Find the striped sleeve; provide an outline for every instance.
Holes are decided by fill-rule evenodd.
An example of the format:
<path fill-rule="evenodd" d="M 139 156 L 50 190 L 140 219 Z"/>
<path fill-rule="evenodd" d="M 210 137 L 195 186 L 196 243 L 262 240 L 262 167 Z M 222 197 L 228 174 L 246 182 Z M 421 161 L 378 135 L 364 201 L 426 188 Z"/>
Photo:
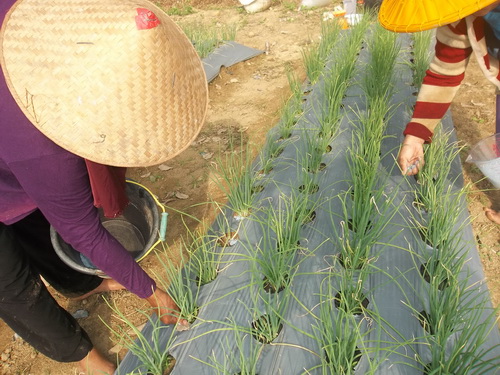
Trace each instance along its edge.
<path fill-rule="evenodd" d="M 464 73 L 472 51 L 467 32 L 465 18 L 455 23 L 438 28 L 436 32 L 436 39 L 435 54 L 421 86 L 411 121 L 404 130 L 404 135 L 413 135 L 423 139 L 427 142 L 431 142 L 434 129 L 440 121 L 448 109 L 464 77 Z"/>

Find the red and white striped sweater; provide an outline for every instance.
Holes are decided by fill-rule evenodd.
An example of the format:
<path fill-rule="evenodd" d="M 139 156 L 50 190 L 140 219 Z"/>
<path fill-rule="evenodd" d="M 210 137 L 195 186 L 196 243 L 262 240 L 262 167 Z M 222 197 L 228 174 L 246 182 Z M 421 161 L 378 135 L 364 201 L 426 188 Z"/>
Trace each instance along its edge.
<path fill-rule="evenodd" d="M 484 76 L 500 90 L 500 81 L 499 62 L 496 56 L 488 55 L 484 31 L 485 20 L 481 17 L 470 16 L 454 23 L 440 27 L 436 31 L 436 40 L 435 55 L 428 69 L 419 93 L 413 115 L 405 130 L 403 135 L 413 135 L 430 142 L 435 128 L 447 111 L 464 77 L 465 70 L 469 61 L 471 54 L 475 54 Z"/>

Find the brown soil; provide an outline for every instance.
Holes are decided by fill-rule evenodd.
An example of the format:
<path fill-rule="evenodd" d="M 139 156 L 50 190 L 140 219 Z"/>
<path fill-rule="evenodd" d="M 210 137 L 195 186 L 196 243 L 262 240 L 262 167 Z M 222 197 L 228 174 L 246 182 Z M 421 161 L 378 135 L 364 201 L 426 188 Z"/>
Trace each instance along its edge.
<path fill-rule="evenodd" d="M 223 202 L 224 196 L 213 181 L 213 168 L 217 166 L 217 155 L 230 148 L 229 139 L 241 136 L 257 154 L 269 129 L 276 125 L 279 118 L 279 111 L 290 92 L 286 72 L 288 67 L 293 68 L 301 79 L 305 78 L 302 66 L 302 53 L 304 46 L 319 40 L 321 13 L 334 7 L 297 11 L 299 0 L 276 1 L 272 8 L 262 13 L 246 14 L 235 0 L 191 0 L 195 13 L 187 16 L 174 16 L 174 20 L 198 20 L 208 23 L 238 24 L 237 42 L 269 52 L 229 68 L 224 68 L 220 74 L 209 86 L 210 101 L 206 124 L 196 141 L 182 154 L 166 163 L 172 169 L 164 170 L 157 167 L 130 169 L 129 175 L 147 186 L 173 209 L 169 210 L 168 248 L 174 255 L 177 251 L 179 240 L 186 232 L 186 226 L 192 229 L 210 225 L 218 211 L 212 205 L 202 204 L 211 200 Z M 469 146 L 493 133 L 495 117 L 494 106 L 494 92 L 473 61 L 468 70 L 466 79 L 452 107 L 453 118 L 461 140 Z M 500 196 L 485 180 L 474 184 L 468 202 L 480 254 L 494 305 L 498 306 L 500 299 L 500 226 L 490 223 L 483 213 L 483 208 L 492 206 L 495 199 L 496 208 L 500 210 Z M 65 375 L 78 373 L 74 364 L 61 364 L 46 358 L 20 339 L 14 340 L 14 333 L 0 320 L 0 374 L 35 374 Z M 120 323 L 100 296 L 93 296 L 81 302 L 68 300 L 54 292 L 56 299 L 71 312 L 84 308 L 91 316 L 80 321 L 92 338 L 96 346 L 105 353 L 114 346 L 103 320 L 115 328 Z M 105 298 L 124 312 L 133 323 L 140 325 L 145 319 L 134 309 L 146 307 L 144 302 L 126 291 L 108 293 Z M 464 164 L 464 173 L 467 181 L 478 181 L 484 176 L 472 165 Z M 147 271 L 153 270 L 159 265 L 151 255 L 141 263 Z M 176 209 L 202 219 L 201 223 L 185 217 L 183 222 Z M 182 6 L 181 2 L 157 1 L 166 6 Z M 126 350 L 122 349 L 117 356 L 123 357 Z M 109 359 L 115 359 L 116 355 L 108 354 Z"/>

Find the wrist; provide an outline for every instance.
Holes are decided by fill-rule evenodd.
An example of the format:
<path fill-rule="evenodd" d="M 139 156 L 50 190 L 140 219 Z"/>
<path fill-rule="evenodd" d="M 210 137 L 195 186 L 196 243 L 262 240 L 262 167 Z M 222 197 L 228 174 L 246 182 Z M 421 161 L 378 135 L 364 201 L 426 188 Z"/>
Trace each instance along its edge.
<path fill-rule="evenodd" d="M 428 129 L 428 128 L 421 124 L 416 122 L 410 122 L 406 127 L 406 128 L 403 133 L 403 135 L 408 136 L 412 136 L 421 140 L 422 140 L 422 143 L 431 143 L 433 134 L 431 130 Z"/>
<path fill-rule="evenodd" d="M 148 297 L 144 297 L 145 300 L 149 302 L 154 301 L 157 299 L 158 294 L 158 290 L 159 290 L 156 285 L 151 286 L 152 292 Z"/>
<path fill-rule="evenodd" d="M 408 134 L 409 135 L 406 135 L 402 143 L 403 145 L 407 144 L 409 145 L 418 144 L 423 145 L 425 142 L 425 140 L 417 136 L 412 135 Z"/>

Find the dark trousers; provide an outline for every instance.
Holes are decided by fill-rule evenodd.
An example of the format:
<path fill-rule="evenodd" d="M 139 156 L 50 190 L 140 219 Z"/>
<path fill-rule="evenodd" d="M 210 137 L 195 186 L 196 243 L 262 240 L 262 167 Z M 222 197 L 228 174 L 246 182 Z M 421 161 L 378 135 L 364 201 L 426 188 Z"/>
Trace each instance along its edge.
<path fill-rule="evenodd" d="M 0 223 L 0 316 L 12 329 L 37 350 L 49 357 L 60 362 L 70 362 L 82 360 L 93 347 L 88 335 L 79 325 L 74 318 L 55 301 L 41 280 L 40 275 L 57 290 L 67 296 L 81 295 L 96 288 L 103 281 L 98 277 L 79 273 L 62 262 L 55 252 L 50 241 L 49 223 L 38 210 L 22 220 L 9 226 Z"/>

